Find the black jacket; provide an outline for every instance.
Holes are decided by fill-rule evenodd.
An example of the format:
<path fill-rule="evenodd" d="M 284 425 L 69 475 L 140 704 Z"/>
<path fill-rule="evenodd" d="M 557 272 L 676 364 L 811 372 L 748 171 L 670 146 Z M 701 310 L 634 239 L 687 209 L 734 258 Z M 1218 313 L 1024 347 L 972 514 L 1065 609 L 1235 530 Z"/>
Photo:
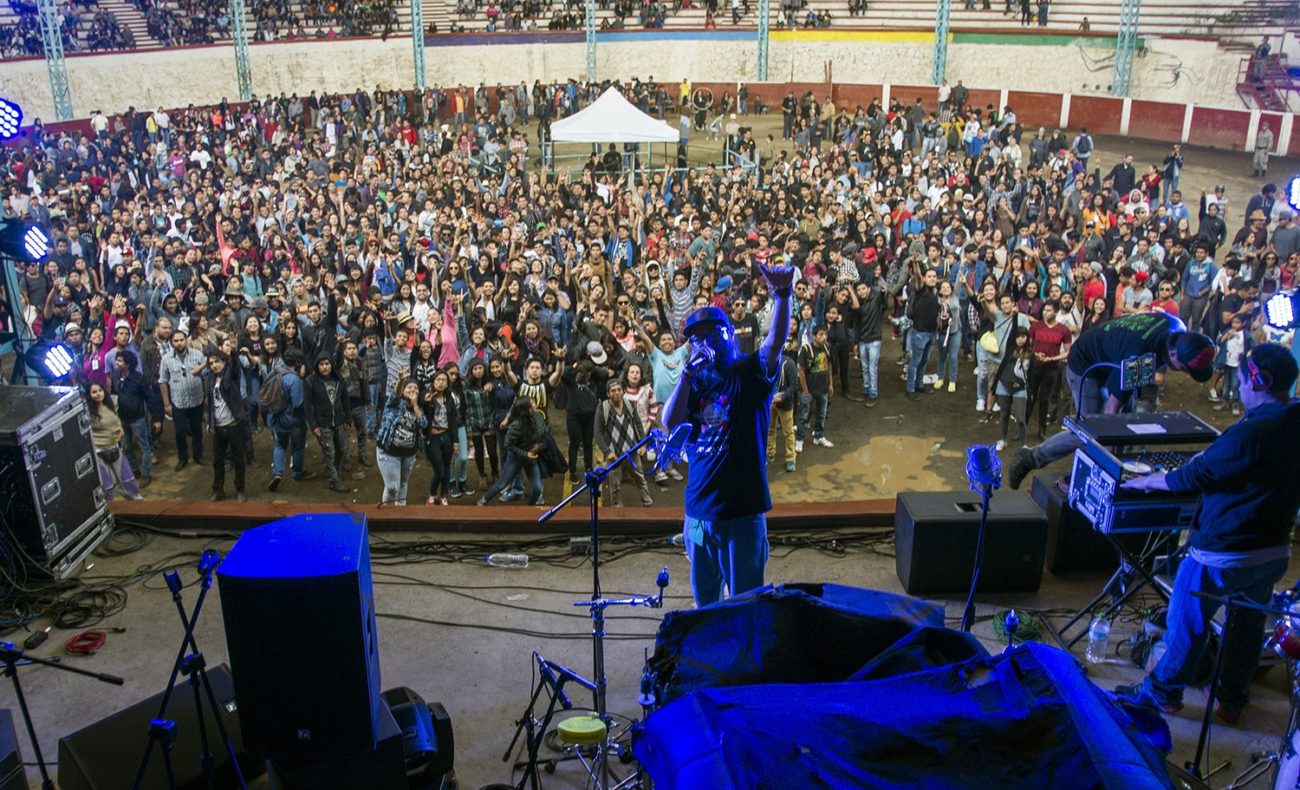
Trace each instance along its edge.
<path fill-rule="evenodd" d="M 304 408 L 308 429 L 314 429 L 318 427 L 331 428 L 345 424 L 348 416 L 346 389 L 345 385 L 332 370 L 328 377 L 323 377 L 317 370 L 305 378 Z M 328 385 L 334 385 L 335 391 L 331 399 Z"/>
<path fill-rule="evenodd" d="M 213 394 L 214 384 L 219 390 L 223 399 L 230 411 L 235 425 L 247 421 L 246 391 L 244 385 L 245 377 L 238 361 L 232 359 L 226 366 L 218 381 L 214 382 L 210 373 L 205 372 L 204 386 L 205 392 L 205 410 L 210 431 L 216 432 L 217 424 Z"/>
<path fill-rule="evenodd" d="M 114 371 L 110 379 L 111 393 L 117 396 L 117 414 L 123 422 L 133 421 L 149 416 L 151 400 L 155 395 L 140 372 L 131 369 L 124 377 Z"/>

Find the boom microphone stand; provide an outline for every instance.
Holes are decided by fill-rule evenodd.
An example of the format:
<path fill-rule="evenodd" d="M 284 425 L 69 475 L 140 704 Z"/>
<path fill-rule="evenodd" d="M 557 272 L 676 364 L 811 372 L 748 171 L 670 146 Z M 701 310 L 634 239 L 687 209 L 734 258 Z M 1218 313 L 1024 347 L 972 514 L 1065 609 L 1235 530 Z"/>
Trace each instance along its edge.
<path fill-rule="evenodd" d="M 3 674 L 10 678 L 42 779 L 41 785 L 44 790 L 54 790 L 55 786 L 49 775 L 47 765 L 43 757 L 24 693 L 17 672 L 18 664 L 29 665 L 36 664 L 91 677 L 103 682 L 119 686 L 124 685 L 124 680 L 120 677 L 105 673 L 99 673 L 63 664 L 55 659 L 45 659 L 26 656 L 21 648 L 10 642 L 0 642 L 0 661 L 4 666 Z"/>
<path fill-rule="evenodd" d="M 593 578 L 593 593 L 589 600 L 575 601 L 574 606 L 588 606 L 592 621 L 594 694 L 596 714 L 608 727 L 611 722 L 607 709 L 607 680 L 603 640 L 605 636 L 605 609 L 613 605 L 662 607 L 663 593 L 669 582 L 667 567 L 660 572 L 656 582 L 659 589 L 657 596 L 634 596 L 622 599 L 608 600 L 602 597 L 599 573 L 599 513 L 602 483 L 625 462 L 629 461 L 643 447 L 652 442 L 659 446 L 657 465 L 665 465 L 676 458 L 693 427 L 684 423 L 677 426 L 670 437 L 657 430 L 650 431 L 643 438 L 606 466 L 585 471 L 583 484 L 539 518 L 537 523 L 545 523 L 584 492 L 589 495 Z M 608 754 L 610 749 L 608 739 L 601 745 L 596 759 L 601 763 L 597 775 L 597 788 L 607 790 L 609 786 Z"/>
<path fill-rule="evenodd" d="M 149 724 L 149 742 L 141 759 L 133 785 L 133 790 L 141 790 L 155 744 L 161 748 L 169 787 L 174 789 L 176 784 L 171 755 L 177 732 L 177 723 L 165 717 L 178 676 L 184 672 L 193 692 L 201 747 L 200 758 L 206 785 L 210 790 L 217 786 L 213 755 L 210 749 L 203 703 L 205 697 L 232 766 L 238 787 L 247 788 L 232 741 L 220 716 L 220 708 L 208 676 L 205 660 L 197 645 L 194 630 L 211 585 L 215 570 L 220 561 L 220 553 L 208 549 L 199 560 L 200 588 L 192 613 L 186 613 L 181 595 L 183 586 L 178 572 L 173 569 L 164 575 L 185 631 L 157 715 Z"/>
<path fill-rule="evenodd" d="M 975 618 L 975 595 L 983 560 L 985 537 L 991 497 L 993 490 L 1000 487 L 1002 478 L 1001 464 L 993 448 L 985 445 L 975 445 L 967 448 L 967 459 L 966 473 L 970 482 L 971 490 L 977 490 L 981 493 L 982 505 L 977 537 L 976 548 L 969 591 L 961 624 L 961 630 L 970 632 Z"/>

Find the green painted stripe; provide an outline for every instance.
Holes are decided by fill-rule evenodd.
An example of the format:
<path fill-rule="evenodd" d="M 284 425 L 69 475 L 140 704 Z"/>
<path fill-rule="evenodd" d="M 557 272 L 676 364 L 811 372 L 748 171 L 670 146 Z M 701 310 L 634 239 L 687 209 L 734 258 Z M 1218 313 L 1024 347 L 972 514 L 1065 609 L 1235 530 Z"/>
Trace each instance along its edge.
<path fill-rule="evenodd" d="M 964 32 L 953 32 L 952 43 L 957 44 L 1040 46 L 1071 46 L 1080 45 L 1092 48 L 1115 48 L 1116 39 L 1112 37 L 1096 37 L 1092 36 L 1082 37 L 1056 34 L 1040 35 Z M 1145 47 L 1145 41 L 1139 38 L 1138 47 Z"/>

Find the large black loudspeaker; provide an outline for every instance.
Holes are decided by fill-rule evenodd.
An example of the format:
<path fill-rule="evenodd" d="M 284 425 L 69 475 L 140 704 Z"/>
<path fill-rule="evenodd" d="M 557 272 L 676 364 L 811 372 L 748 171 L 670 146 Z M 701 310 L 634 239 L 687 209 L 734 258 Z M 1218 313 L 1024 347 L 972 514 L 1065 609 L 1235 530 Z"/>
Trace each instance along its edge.
<path fill-rule="evenodd" d="M 959 492 L 906 492 L 897 495 L 895 525 L 896 571 L 906 592 L 912 594 L 964 593 L 969 589 L 981 513 L 980 495 L 974 491 Z M 978 588 L 979 592 L 1036 591 L 1041 583 L 1046 537 L 1046 520 L 1043 513 L 1026 494 L 1015 491 L 997 491 L 992 497 L 985 538 L 984 557 Z"/>
<path fill-rule="evenodd" d="M 1057 485 L 1060 474 L 1034 476 L 1030 495 L 1044 511 L 1047 518 L 1047 535 L 1045 567 L 1049 573 L 1058 574 L 1091 571 L 1114 571 L 1118 565 L 1119 554 L 1107 537 L 1094 529 L 1086 516 L 1069 504 L 1068 497 Z M 1119 541 L 1134 552 L 1140 551 L 1150 533 L 1129 533 L 1116 536 Z"/>
<path fill-rule="evenodd" d="M 23 759 L 17 740 L 12 711 L 8 709 L 0 709 L 0 790 L 28 790 Z"/>
<path fill-rule="evenodd" d="M 297 515 L 244 532 L 218 570 L 220 596 L 245 745 L 249 752 L 273 760 L 312 760 L 371 751 L 377 746 L 382 704 L 373 594 L 365 517 L 357 514 Z"/>
<path fill-rule="evenodd" d="M 120 790 L 131 787 L 146 747 L 150 722 L 157 713 L 162 697 L 159 693 L 60 739 L 58 746 L 58 785 L 63 790 Z M 182 790 L 198 790 L 205 787 L 200 760 L 200 739 L 193 694 L 184 678 L 172 691 L 167 716 L 178 724 L 171 759 L 176 776 L 176 787 Z M 234 696 L 234 687 L 229 670 L 224 664 L 208 668 L 208 674 L 218 706 L 218 712 L 235 748 L 246 781 L 261 776 L 265 771 L 265 762 L 247 756 L 241 749 L 241 735 Z M 236 786 L 235 774 L 205 701 L 209 746 L 214 758 L 218 787 Z M 143 786 L 147 790 L 165 790 L 169 787 L 162 755 L 155 748 Z"/>

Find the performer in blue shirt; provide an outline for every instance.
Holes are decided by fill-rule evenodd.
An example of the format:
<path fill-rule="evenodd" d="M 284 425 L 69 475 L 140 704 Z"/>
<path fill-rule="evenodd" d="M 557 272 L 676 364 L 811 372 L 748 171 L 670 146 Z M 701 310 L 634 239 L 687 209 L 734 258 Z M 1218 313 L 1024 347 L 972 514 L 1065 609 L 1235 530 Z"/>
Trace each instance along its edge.
<path fill-rule="evenodd" d="M 759 266 L 770 287 L 774 302 L 770 328 L 759 350 L 743 357 L 738 351 L 727 314 L 717 307 L 701 307 L 688 317 L 683 327 L 689 353 L 685 371 L 664 404 L 664 422 L 670 429 L 685 421 L 696 426 L 687 450 L 689 478 L 685 494 L 685 542 L 691 569 L 692 589 L 697 607 L 721 601 L 724 583 L 732 596 L 762 585 L 768 552 L 765 513 L 772 508 L 765 467 L 765 449 L 774 386 L 790 324 L 790 301 L 794 271 L 789 265 Z"/>
<path fill-rule="evenodd" d="M 1237 372 L 1245 415 L 1188 464 L 1170 473 L 1144 476 L 1125 483 L 1123 487 L 1141 491 L 1200 492 L 1200 501 L 1190 536 L 1189 552 L 1177 571 L 1168 614 L 1164 656 L 1140 685 L 1120 688 L 1116 691 L 1157 705 L 1167 714 L 1181 709 L 1183 689 L 1191 681 L 1207 645 L 1211 621 L 1221 604 L 1192 595 L 1199 591 L 1221 596 L 1236 594 L 1258 604 L 1269 604 L 1274 586 L 1286 572 L 1291 552 L 1291 535 L 1300 501 L 1300 402 L 1290 401 L 1290 392 L 1297 379 L 1298 365 L 1288 349 L 1274 342 L 1255 346 Z M 1249 682 L 1258 664 L 1265 613 L 1241 607 L 1233 613 L 1216 692 L 1216 714 L 1227 723 L 1235 723 L 1249 699 Z"/>

